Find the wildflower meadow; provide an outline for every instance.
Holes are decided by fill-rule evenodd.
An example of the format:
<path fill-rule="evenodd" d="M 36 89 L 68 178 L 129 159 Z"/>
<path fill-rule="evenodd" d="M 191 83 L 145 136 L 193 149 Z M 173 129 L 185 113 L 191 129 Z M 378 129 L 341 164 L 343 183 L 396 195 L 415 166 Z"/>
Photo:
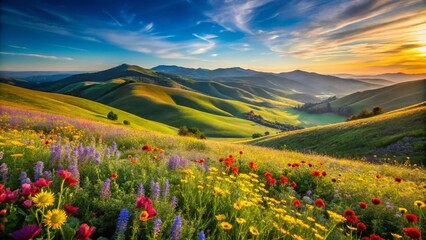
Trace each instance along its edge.
<path fill-rule="evenodd" d="M 62 117 L 50 114 L 1 107 L 0 121 L 0 238 L 24 240 L 33 239 L 262 239 L 420 239 L 426 235 L 426 172 L 421 166 L 395 164 L 373 164 L 357 160 L 337 159 L 326 156 L 275 150 L 247 145 L 220 142 L 165 135 L 131 128 Z"/>

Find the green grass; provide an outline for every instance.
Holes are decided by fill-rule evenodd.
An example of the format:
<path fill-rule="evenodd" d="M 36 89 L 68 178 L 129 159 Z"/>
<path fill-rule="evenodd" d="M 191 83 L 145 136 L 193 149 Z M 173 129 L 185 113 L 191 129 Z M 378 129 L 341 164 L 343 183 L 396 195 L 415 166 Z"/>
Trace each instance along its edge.
<path fill-rule="evenodd" d="M 425 131 L 426 107 L 424 102 L 420 104 L 366 119 L 362 119 L 348 122 L 310 128 L 281 134 L 251 141 L 251 144 L 276 148 L 285 148 L 303 151 L 311 151 L 324 154 L 349 157 L 362 156 L 370 154 L 374 154 L 373 149 L 385 147 L 407 136 L 416 137 L 416 140 L 411 143 L 416 153 L 415 156 L 411 156 L 413 160 L 424 163 L 425 159 L 424 153 L 425 143 Z"/>
<path fill-rule="evenodd" d="M 17 87 L 0 83 L 0 105 L 16 107 L 21 109 L 42 111 L 66 116 L 98 121 L 106 123 L 122 125 L 122 120 L 128 120 L 132 124 L 127 127 L 131 128 L 137 128 L 153 130 L 170 134 L 176 134 L 177 130 L 167 125 L 151 121 L 112 107 L 96 102 L 81 98 L 61 94 L 41 92 Z M 106 116 L 109 111 L 112 111 L 118 114 L 119 119 L 115 122 L 107 119 Z"/>
<path fill-rule="evenodd" d="M 354 93 L 331 102 L 331 106 L 334 108 L 340 108 L 338 107 L 348 106 L 352 109 L 354 113 L 359 113 L 362 109 L 366 108 L 370 110 L 377 106 L 382 107 L 386 111 L 391 111 L 421 102 L 426 100 L 426 80 L 415 81 L 402 83 L 377 89 Z M 325 107 L 325 105 L 320 105 L 317 107 Z"/>
<path fill-rule="evenodd" d="M 276 108 L 270 108 L 257 106 L 234 100 L 226 100 L 179 88 L 173 88 L 143 83 L 130 83 L 118 85 L 119 83 L 109 81 L 104 83 L 93 83 L 89 84 L 77 83 L 81 86 L 85 86 L 81 89 L 73 89 L 67 93 L 76 94 L 109 105 L 148 119 L 176 127 L 185 125 L 191 127 L 198 127 L 207 137 L 226 138 L 244 138 L 251 137 L 252 133 L 276 132 L 277 130 L 259 125 L 247 120 L 241 118 L 243 114 L 252 110 L 257 114 L 270 121 L 276 121 L 289 124 L 305 126 L 311 126 L 317 124 L 312 120 L 318 116 L 312 115 L 309 116 L 305 114 L 301 118 L 299 113 L 296 114 L 291 111 L 286 111 Z M 325 119 L 316 122 L 320 124 L 333 123 L 339 119 L 330 119 L 329 123 Z M 96 92 L 101 92 L 106 93 L 102 97 L 96 98 Z"/>

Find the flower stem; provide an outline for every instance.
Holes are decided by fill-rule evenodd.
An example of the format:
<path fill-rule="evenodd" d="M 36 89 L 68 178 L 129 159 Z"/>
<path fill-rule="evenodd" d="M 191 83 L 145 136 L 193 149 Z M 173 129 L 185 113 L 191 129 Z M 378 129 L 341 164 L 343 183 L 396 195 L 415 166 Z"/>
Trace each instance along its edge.
<path fill-rule="evenodd" d="M 66 179 L 63 179 L 61 185 L 59 198 L 57 208 L 58 209 L 60 208 L 61 200 L 62 200 L 63 188 L 65 180 Z"/>

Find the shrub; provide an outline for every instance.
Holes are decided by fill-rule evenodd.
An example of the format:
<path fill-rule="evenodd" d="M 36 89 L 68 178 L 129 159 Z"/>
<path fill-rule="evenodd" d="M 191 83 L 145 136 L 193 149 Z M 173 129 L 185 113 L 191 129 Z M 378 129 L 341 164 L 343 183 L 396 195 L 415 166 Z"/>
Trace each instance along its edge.
<path fill-rule="evenodd" d="M 114 121 L 119 119 L 118 118 L 117 114 L 111 111 L 110 111 L 107 116 L 108 120 L 109 119 Z"/>
<path fill-rule="evenodd" d="M 254 138 L 258 138 L 264 136 L 260 133 L 256 133 L 252 134 L 252 136 L 253 140 Z"/>
<path fill-rule="evenodd" d="M 266 136 L 267 136 L 271 133 L 268 131 L 267 131 L 263 134 Z"/>
<path fill-rule="evenodd" d="M 374 107 L 372 113 L 374 114 L 372 115 L 376 115 L 383 114 L 385 112 L 383 108 L 379 107 Z"/>
<path fill-rule="evenodd" d="M 130 122 L 128 120 L 124 120 L 123 123 L 125 125 L 130 125 Z"/>
<path fill-rule="evenodd" d="M 189 128 L 185 126 L 181 126 L 178 131 L 178 135 L 183 136 L 189 136 L 194 137 L 200 139 L 206 139 L 205 135 L 197 128 L 195 127 L 191 127 Z"/>

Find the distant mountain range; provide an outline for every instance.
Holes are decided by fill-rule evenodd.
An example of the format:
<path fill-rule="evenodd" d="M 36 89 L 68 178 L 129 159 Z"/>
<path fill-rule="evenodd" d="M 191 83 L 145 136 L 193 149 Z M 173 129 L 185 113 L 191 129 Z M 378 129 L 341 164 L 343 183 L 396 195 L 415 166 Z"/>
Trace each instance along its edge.
<path fill-rule="evenodd" d="M 40 82 L 38 83 L 56 81 L 76 74 L 83 73 L 82 71 L 65 71 L 67 72 L 59 71 L 0 71 L 0 77 L 8 77 L 17 79 L 26 80 L 32 82 Z"/>

